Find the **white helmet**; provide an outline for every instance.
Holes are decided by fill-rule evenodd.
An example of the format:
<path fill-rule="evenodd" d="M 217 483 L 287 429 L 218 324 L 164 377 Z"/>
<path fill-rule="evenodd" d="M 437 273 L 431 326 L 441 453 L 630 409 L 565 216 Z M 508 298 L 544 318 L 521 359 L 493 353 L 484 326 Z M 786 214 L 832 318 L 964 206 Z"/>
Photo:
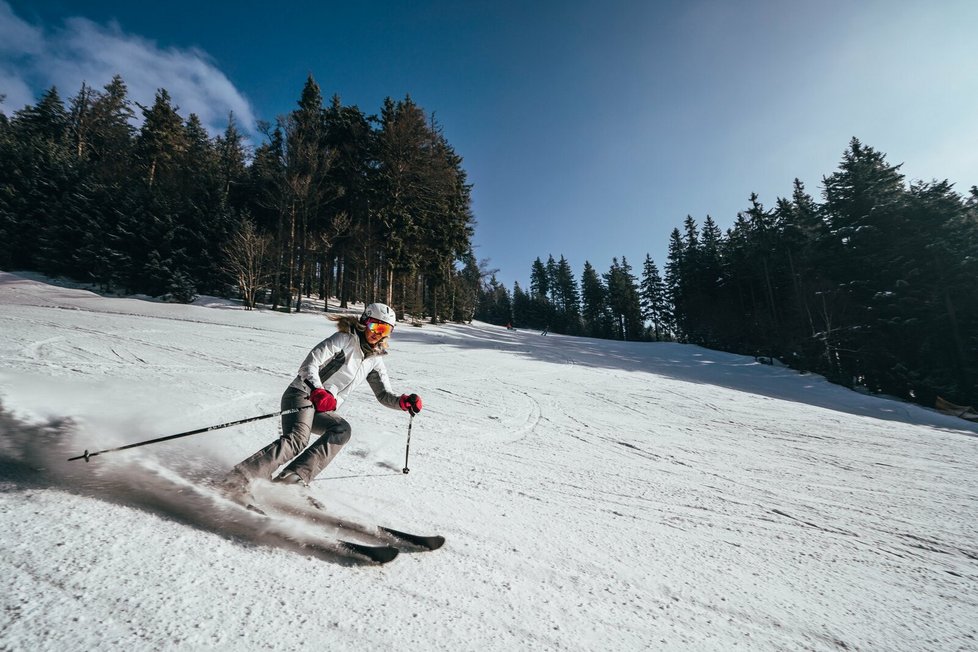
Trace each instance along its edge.
<path fill-rule="evenodd" d="M 366 307 L 360 318 L 361 323 L 365 323 L 368 319 L 372 319 L 390 324 L 392 326 L 396 325 L 397 321 L 395 312 L 388 306 L 382 303 L 372 303 Z"/>

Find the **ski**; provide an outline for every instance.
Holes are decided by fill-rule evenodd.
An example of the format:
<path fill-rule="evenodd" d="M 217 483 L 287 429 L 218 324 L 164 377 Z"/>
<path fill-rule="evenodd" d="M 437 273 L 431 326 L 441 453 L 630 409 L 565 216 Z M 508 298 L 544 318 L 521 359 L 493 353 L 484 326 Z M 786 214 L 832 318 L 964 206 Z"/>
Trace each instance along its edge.
<path fill-rule="evenodd" d="M 326 506 L 311 495 L 306 495 L 306 502 L 325 519 L 339 527 L 362 533 L 369 536 L 391 537 L 401 542 L 407 543 L 431 551 L 441 548 L 445 542 L 445 538 L 440 535 L 422 535 L 410 533 L 379 525 L 372 526 L 362 524 L 333 516 L 328 513 Z"/>
<path fill-rule="evenodd" d="M 339 517 L 330 513 L 325 505 L 308 493 L 303 496 L 305 505 L 296 503 L 272 492 L 266 492 L 262 497 L 261 507 L 290 517 L 303 519 L 320 526 L 330 527 L 393 545 L 407 545 L 425 551 L 433 551 L 442 547 L 446 541 L 444 537 L 439 535 L 421 535 L 383 526 L 366 524 Z"/>
<path fill-rule="evenodd" d="M 371 545 L 338 539 L 334 540 L 328 539 L 306 540 L 301 539 L 276 529 L 270 529 L 263 532 L 263 536 L 273 538 L 285 547 L 290 548 L 298 552 L 313 552 L 320 553 L 330 556 L 348 556 L 366 559 L 379 564 L 385 564 L 396 558 L 400 551 L 397 547 L 386 545 Z M 269 515 L 270 521 L 278 520 Z"/>
<path fill-rule="evenodd" d="M 305 523 L 303 519 L 284 514 L 267 513 L 248 491 L 232 491 L 226 486 L 211 486 L 198 484 L 164 467 L 145 465 L 145 471 L 155 476 L 155 485 L 163 495 L 168 495 L 173 502 L 179 497 L 180 505 L 194 505 L 201 514 L 208 514 L 233 510 L 233 514 L 224 513 L 223 518 L 231 520 L 226 527 L 214 527 L 215 531 L 259 545 L 268 545 L 300 553 L 310 553 L 316 556 L 349 558 L 384 564 L 396 558 L 400 551 L 396 546 L 365 544 L 327 535 L 303 536 L 295 531 L 295 525 Z M 207 526 L 207 521 L 202 519 L 201 524 Z"/>
<path fill-rule="evenodd" d="M 331 540 L 305 541 L 280 531 L 276 528 L 267 532 L 277 538 L 297 546 L 301 549 L 308 549 L 333 554 L 345 554 L 350 553 L 361 556 L 380 564 L 388 563 L 397 557 L 400 552 L 398 548 L 388 545 L 372 545 L 341 539 Z M 265 510 L 253 504 L 249 504 L 245 508 L 263 517 L 271 524 L 277 526 L 279 520 L 283 517 L 270 514 Z"/>
<path fill-rule="evenodd" d="M 420 535 L 404 532 L 381 526 L 378 526 L 379 530 L 401 541 L 430 550 L 436 550 L 444 545 L 445 541 L 444 537 L 440 535 Z"/>
<path fill-rule="evenodd" d="M 341 539 L 331 540 L 305 541 L 282 531 L 278 528 L 279 522 L 283 517 L 269 512 L 253 502 L 231 502 L 260 517 L 268 524 L 276 527 L 266 530 L 265 535 L 271 536 L 292 547 L 302 550 L 311 550 L 331 554 L 351 554 L 365 557 L 371 561 L 381 564 L 388 563 L 397 557 L 400 550 L 392 545 L 371 545 Z M 296 518 L 291 514 L 284 514 L 284 518 Z"/>
<path fill-rule="evenodd" d="M 339 542 L 341 547 L 355 554 L 362 555 L 375 562 L 381 564 L 388 563 L 397 557 L 400 551 L 397 547 L 382 545 L 368 545 L 342 540 Z"/>

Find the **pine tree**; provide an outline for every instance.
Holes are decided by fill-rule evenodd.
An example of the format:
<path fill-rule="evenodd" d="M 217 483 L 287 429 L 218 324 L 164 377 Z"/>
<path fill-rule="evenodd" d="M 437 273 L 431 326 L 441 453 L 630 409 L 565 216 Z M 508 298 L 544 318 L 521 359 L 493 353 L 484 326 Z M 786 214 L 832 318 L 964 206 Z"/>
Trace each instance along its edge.
<path fill-rule="evenodd" d="M 186 298 L 195 296 L 198 289 L 215 295 L 223 290 L 223 275 L 220 263 L 225 244 L 237 228 L 223 194 L 224 184 L 216 142 L 212 140 L 196 114 L 190 114 L 184 126 L 186 148 L 178 162 L 181 192 L 178 198 L 168 198 L 167 203 L 173 207 L 175 226 L 173 259 L 175 279 L 169 283 L 169 293 Z"/>
<path fill-rule="evenodd" d="M 705 346 L 715 345 L 710 336 L 712 312 L 716 307 L 712 304 L 711 284 L 706 280 L 709 274 L 699 227 L 693 217 L 688 214 L 684 221 L 684 234 L 681 245 L 682 255 L 678 270 L 682 279 L 683 295 L 682 299 L 685 322 L 684 328 L 688 341 Z"/>
<path fill-rule="evenodd" d="M 87 158 L 89 147 L 89 140 L 93 131 L 94 113 L 93 108 L 96 95 L 95 91 L 84 82 L 81 89 L 69 102 L 69 129 L 76 159 L 81 160 Z"/>
<path fill-rule="evenodd" d="M 531 295 L 524 291 L 517 281 L 514 285 L 512 304 L 512 325 L 517 328 L 524 328 L 529 326 L 531 318 L 532 308 L 532 299 Z"/>
<path fill-rule="evenodd" d="M 601 278 L 589 261 L 585 261 L 581 282 L 581 292 L 582 314 L 584 334 L 593 337 L 606 339 L 613 337 L 612 321 L 610 307 L 608 303 L 608 291 Z"/>
<path fill-rule="evenodd" d="M 969 402 L 978 373 L 978 349 L 973 334 L 978 323 L 978 289 L 974 281 L 978 266 L 974 262 L 978 247 L 978 229 L 968 226 L 967 205 L 947 181 L 912 184 L 906 197 L 899 237 L 888 242 L 892 246 L 886 275 L 892 281 L 887 289 L 878 291 L 873 300 L 875 338 L 862 349 L 873 361 L 865 381 L 872 389 L 933 404 L 937 394 L 954 401 Z"/>
<path fill-rule="evenodd" d="M 640 302 L 643 319 L 651 323 L 653 337 L 655 341 L 665 340 L 667 316 L 668 312 L 666 300 L 666 289 L 660 273 L 651 256 L 647 254 L 643 267 L 643 273 L 640 288 Z"/>
<path fill-rule="evenodd" d="M 228 114 L 228 122 L 224 133 L 215 140 L 214 147 L 216 151 L 218 172 L 221 194 L 221 200 L 226 207 L 238 207 L 241 203 L 240 195 L 245 184 L 245 179 L 247 171 L 246 160 L 247 153 L 244 143 L 244 137 L 238 128 L 233 112 Z"/>
<path fill-rule="evenodd" d="M 665 283 L 668 301 L 672 306 L 672 321 L 673 331 L 678 339 L 683 342 L 686 338 L 687 332 L 687 281 L 684 277 L 684 269 L 686 258 L 686 249 L 678 228 L 674 228 L 670 235 L 666 267 Z"/>
<path fill-rule="evenodd" d="M 480 315 L 480 305 L 482 300 L 484 279 L 495 274 L 496 270 L 490 271 L 486 269 L 487 261 L 483 261 L 481 265 L 477 262 L 474 255 L 470 252 L 464 259 L 464 265 L 456 278 L 457 292 L 458 296 L 455 310 L 451 318 L 458 323 L 470 323 L 475 318 L 485 320 L 485 317 Z M 511 321 L 511 310 L 509 317 Z"/>
<path fill-rule="evenodd" d="M 507 289 L 497 279 L 493 272 L 488 280 L 483 295 L 482 306 L 480 312 L 483 316 L 482 318 L 489 323 L 497 325 L 503 325 L 510 324 L 513 319 L 513 301 Z"/>
<path fill-rule="evenodd" d="M 644 330 L 641 315 L 639 293 L 636 280 L 626 258 L 622 257 L 621 263 L 614 257 L 610 270 L 605 277 L 608 290 L 608 304 L 611 310 L 616 338 L 631 341 L 636 341 L 642 339 Z"/>
<path fill-rule="evenodd" d="M 135 114 L 128 96 L 128 89 L 121 77 L 117 75 L 95 97 L 91 107 L 92 119 L 86 143 L 86 154 L 96 176 L 103 185 L 117 184 L 120 188 L 128 183 L 131 173 L 135 129 L 133 125 Z"/>
<path fill-rule="evenodd" d="M 808 194 L 800 180 L 795 179 L 791 199 L 779 198 L 774 212 L 784 246 L 784 254 L 791 283 L 785 287 L 786 299 L 782 307 L 785 321 L 785 357 L 792 365 L 804 368 L 826 370 L 831 366 L 829 350 L 825 346 L 825 339 L 818 318 L 818 298 L 823 291 L 831 290 L 833 282 L 826 276 L 820 263 L 823 257 L 820 247 L 826 242 L 827 231 L 819 208 L 812 197 Z"/>
<path fill-rule="evenodd" d="M 15 255 L 11 248 L 17 245 L 18 221 L 14 213 L 14 196 L 16 192 L 16 188 L 13 182 L 16 176 L 16 154 L 17 142 L 11 132 L 10 123 L 6 115 L 0 110 L 0 240 L 10 246 L 0 247 L 0 269 L 10 269 Z M 5 97 L 0 93 L 0 104 Z"/>
<path fill-rule="evenodd" d="M 430 140 L 426 118 L 422 110 L 408 97 L 401 101 L 396 102 L 386 97 L 381 114 L 381 125 L 377 143 L 380 229 L 378 235 L 379 250 L 375 254 L 379 258 L 366 262 L 369 270 L 382 269 L 382 275 L 370 284 L 366 301 L 380 293 L 385 302 L 394 303 L 395 273 L 410 277 L 416 272 L 420 261 L 411 245 L 419 239 L 424 212 L 430 208 L 425 203 L 426 146 Z"/>
<path fill-rule="evenodd" d="M 824 261 L 828 273 L 838 284 L 838 290 L 824 296 L 826 314 L 840 315 L 827 331 L 831 358 L 837 361 L 835 376 L 842 383 L 866 383 L 866 376 L 875 376 L 878 371 L 869 359 L 869 349 L 875 348 L 873 337 L 876 315 L 873 309 L 874 298 L 887 296 L 878 293 L 889 291 L 893 279 L 889 278 L 894 239 L 900 236 L 901 212 L 906 196 L 903 176 L 899 171 L 900 166 L 887 164 L 884 155 L 853 138 L 844 154 L 839 170 L 823 180 L 825 201 L 823 208 L 829 231 L 829 238 L 823 250 L 829 255 Z"/>
<path fill-rule="evenodd" d="M 169 293 L 174 289 L 174 280 L 179 273 L 180 287 L 188 284 L 185 267 L 190 254 L 177 241 L 179 229 L 186 229 L 182 214 L 186 159 L 188 147 L 187 131 L 166 89 L 158 89 L 153 106 L 142 106 L 144 121 L 134 144 L 134 159 L 139 185 L 128 191 L 126 201 L 129 205 L 114 224 L 110 237 L 113 248 L 113 279 L 129 292 L 137 291 L 157 296 Z M 178 294 L 193 295 L 192 288 L 177 287 Z M 186 240 L 190 235 L 184 231 L 181 236 Z"/>
<path fill-rule="evenodd" d="M 42 96 L 36 105 L 25 107 L 14 114 L 14 119 L 11 126 L 14 134 L 23 141 L 30 141 L 37 147 L 49 148 L 70 146 L 70 119 L 56 87 L 51 87 Z"/>
<path fill-rule="evenodd" d="M 527 327 L 543 329 L 550 327 L 553 316 L 553 309 L 549 297 L 551 293 L 551 278 L 544 264 L 539 257 L 532 263 L 530 284 L 529 305 L 524 316 Z"/>
<path fill-rule="evenodd" d="M 580 293 L 569 262 L 561 254 L 559 262 L 555 263 L 552 283 L 555 311 L 553 330 L 556 332 L 575 335 L 580 334 L 581 326 Z"/>
<path fill-rule="evenodd" d="M 156 189 L 159 195 L 176 194 L 179 187 L 179 163 L 187 150 L 186 133 L 177 108 L 172 105 L 170 96 L 166 89 L 159 89 L 152 107 L 141 107 L 144 119 L 136 145 L 138 159 L 145 183 L 151 190 Z"/>
<path fill-rule="evenodd" d="M 549 291 L 546 295 L 552 305 L 558 310 L 562 310 L 563 306 L 559 305 L 557 297 L 557 264 L 552 254 L 550 254 L 545 265 L 547 284 Z"/>
<path fill-rule="evenodd" d="M 785 278 L 775 264 L 775 253 L 778 247 L 779 236 L 773 214 L 765 209 L 756 193 L 751 193 L 750 200 L 751 206 L 743 213 L 750 225 L 752 248 L 751 258 L 755 266 L 754 275 L 757 280 L 754 296 L 759 306 L 755 311 L 755 317 L 760 321 L 761 331 L 767 334 L 765 345 L 768 355 L 779 353 L 781 338 L 781 322 L 777 297 L 776 284 Z"/>
<path fill-rule="evenodd" d="M 429 209 L 423 213 L 421 226 L 423 237 L 415 244 L 421 263 L 418 268 L 423 276 L 418 280 L 424 295 L 425 312 L 436 322 L 441 314 L 451 314 L 454 310 L 455 298 L 452 292 L 455 263 L 471 253 L 471 239 L 474 233 L 470 194 L 471 190 L 461 159 L 443 136 L 433 118 L 429 123 L 430 147 L 425 186 Z"/>
<path fill-rule="evenodd" d="M 320 294 L 326 296 L 330 294 L 330 286 L 340 299 L 341 306 L 346 307 L 354 293 L 354 274 L 344 273 L 349 268 L 366 267 L 377 227 L 370 206 L 378 201 L 374 196 L 378 170 L 375 164 L 377 139 L 367 118 L 357 106 L 343 106 L 339 97 L 334 95 L 325 115 L 327 144 L 335 156 L 327 182 L 330 186 L 326 195 L 331 198 L 325 207 L 320 261 L 325 272 L 322 279 L 323 288 Z"/>
<path fill-rule="evenodd" d="M 327 180 L 335 154 L 327 145 L 325 111 L 319 85 L 310 74 L 307 79 L 300 96 L 297 109 L 281 120 L 284 137 L 284 197 L 281 204 L 285 210 L 280 216 L 282 223 L 280 231 L 286 238 L 282 244 L 284 271 L 282 278 L 289 297 L 286 306 L 295 305 L 297 311 L 301 310 L 301 294 L 310 292 L 307 266 L 310 249 L 309 243 L 313 236 L 321 231 L 320 216 L 321 207 L 328 198 L 326 194 L 329 187 Z"/>
<path fill-rule="evenodd" d="M 531 269 L 530 291 L 532 295 L 542 298 L 548 297 L 550 293 L 550 277 L 545 266 L 539 257 L 533 263 Z"/>
<path fill-rule="evenodd" d="M 7 238 L 4 244 L 8 251 L 10 266 L 23 269 L 33 269 L 52 274 L 64 274 L 61 258 L 67 216 L 63 206 L 78 184 L 79 170 L 75 164 L 71 141 L 69 116 L 55 87 L 44 93 L 36 105 L 29 105 L 16 112 L 8 127 L 8 148 L 0 165 L 0 195 L 3 206 L 1 230 Z"/>

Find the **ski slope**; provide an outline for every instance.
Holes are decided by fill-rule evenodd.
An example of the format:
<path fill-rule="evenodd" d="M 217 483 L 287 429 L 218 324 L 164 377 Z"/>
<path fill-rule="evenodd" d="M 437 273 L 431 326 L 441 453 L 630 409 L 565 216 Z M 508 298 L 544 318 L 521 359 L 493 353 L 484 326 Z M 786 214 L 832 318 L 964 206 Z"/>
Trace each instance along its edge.
<path fill-rule="evenodd" d="M 381 406 L 364 385 L 340 411 L 355 426 L 351 442 L 310 491 L 342 517 L 448 537 L 441 551 L 409 553 L 382 567 L 292 547 L 265 536 L 261 517 L 227 505 L 208 486 L 230 467 L 277 436 L 277 418 L 70 463 L 70 456 L 276 411 L 280 396 L 308 350 L 335 329 L 318 311 L 293 315 L 246 310 L 206 297 L 189 306 L 105 296 L 0 272 L 0 650 L 909 650 L 978 650 L 978 426 L 919 407 L 851 392 L 816 377 L 693 346 L 662 343 L 622 343 L 509 330 L 485 324 L 397 327 L 387 364 L 395 391 L 418 392 L 426 408 L 413 422 L 408 475 L 403 472 L 408 416 Z M 312 540 L 337 533 L 296 522 L 288 525 L 295 538 Z"/>

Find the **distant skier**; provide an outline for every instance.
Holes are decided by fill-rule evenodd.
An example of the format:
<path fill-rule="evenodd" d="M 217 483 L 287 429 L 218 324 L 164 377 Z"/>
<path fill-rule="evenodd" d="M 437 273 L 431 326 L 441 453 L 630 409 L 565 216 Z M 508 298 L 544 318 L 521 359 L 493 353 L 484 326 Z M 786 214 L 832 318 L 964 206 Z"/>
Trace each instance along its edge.
<path fill-rule="evenodd" d="M 273 472 L 283 464 L 289 463 L 273 482 L 307 485 L 334 460 L 340 449 L 350 440 L 352 430 L 349 423 L 335 412 L 354 389 L 366 380 L 380 403 L 393 409 L 401 409 L 413 415 L 422 410 L 422 398 L 416 394 L 392 394 L 383 356 L 387 354 L 388 339 L 396 323 L 395 312 L 385 304 L 373 303 L 366 307 L 359 319 L 353 316 L 329 316 L 337 325 L 338 331 L 311 350 L 302 363 L 296 376 L 281 398 L 281 410 L 311 406 L 315 409 L 305 409 L 281 417 L 282 436 L 235 466 L 225 480 L 225 487 L 232 492 L 246 492 L 251 479 L 270 479 Z M 306 449 L 312 433 L 320 437 Z"/>

